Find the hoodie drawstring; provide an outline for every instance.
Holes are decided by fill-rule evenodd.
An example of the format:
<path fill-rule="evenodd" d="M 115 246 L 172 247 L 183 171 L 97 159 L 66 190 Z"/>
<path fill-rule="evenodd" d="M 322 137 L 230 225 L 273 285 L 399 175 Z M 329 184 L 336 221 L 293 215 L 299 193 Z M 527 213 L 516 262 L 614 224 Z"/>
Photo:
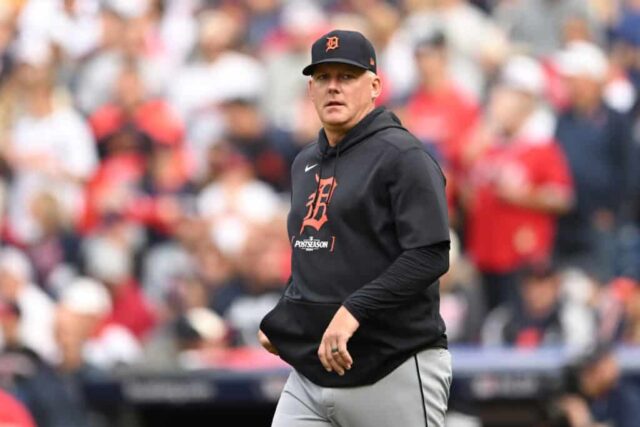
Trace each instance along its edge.
<path fill-rule="evenodd" d="M 319 197 L 320 188 L 322 177 L 322 172 L 325 155 L 327 150 L 325 148 L 325 150 L 321 152 L 321 157 L 319 166 L 318 171 L 318 179 L 313 201 L 311 207 L 314 211 Z"/>
<path fill-rule="evenodd" d="M 320 196 L 320 191 L 322 176 L 323 165 L 326 153 L 326 150 L 321 153 L 320 164 L 318 170 L 318 180 L 312 206 L 314 210 Z M 331 198 L 335 185 L 337 169 L 337 164 L 339 159 L 340 149 L 339 143 L 336 147 L 336 156 L 333 168 L 331 185 L 329 190 L 327 202 L 327 208 L 330 203 Z"/>
<path fill-rule="evenodd" d="M 331 185 L 328 195 L 327 204 L 327 208 L 330 203 L 336 180 L 337 167 L 339 159 L 340 151 L 340 145 L 339 143 L 336 147 L 336 156 L 333 168 L 332 178 Z"/>

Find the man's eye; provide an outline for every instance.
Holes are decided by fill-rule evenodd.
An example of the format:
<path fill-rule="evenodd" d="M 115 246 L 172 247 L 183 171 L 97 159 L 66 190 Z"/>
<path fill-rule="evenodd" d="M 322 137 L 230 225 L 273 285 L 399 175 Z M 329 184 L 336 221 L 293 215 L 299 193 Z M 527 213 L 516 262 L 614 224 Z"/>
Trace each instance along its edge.
<path fill-rule="evenodd" d="M 354 75 L 350 74 L 342 74 L 341 77 L 342 80 L 349 80 L 354 78 Z"/>
<path fill-rule="evenodd" d="M 318 74 L 317 76 L 316 74 L 315 80 L 326 80 L 326 74 Z"/>

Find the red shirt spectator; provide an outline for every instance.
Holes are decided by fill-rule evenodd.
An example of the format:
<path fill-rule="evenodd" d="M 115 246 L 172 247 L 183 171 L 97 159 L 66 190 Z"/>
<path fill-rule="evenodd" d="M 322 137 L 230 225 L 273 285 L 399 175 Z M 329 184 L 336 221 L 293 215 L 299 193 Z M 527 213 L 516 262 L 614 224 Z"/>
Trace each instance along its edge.
<path fill-rule="evenodd" d="M 143 102 L 132 111 L 127 113 L 125 107 L 115 104 L 106 105 L 96 111 L 90 118 L 90 123 L 97 140 L 101 142 L 106 138 L 115 133 L 130 122 L 139 130 L 145 132 L 156 142 L 170 145 L 182 143 L 184 135 L 184 127 L 177 115 L 171 110 L 167 103 L 161 100 L 151 100 Z"/>
<path fill-rule="evenodd" d="M 512 198 L 520 194 L 540 192 L 545 188 L 553 187 L 569 197 L 571 192 L 571 178 L 564 156 L 559 146 L 551 139 L 531 139 L 521 136 L 508 143 L 498 143 L 489 148 L 473 165 L 470 175 L 470 190 L 474 193 L 468 216 L 468 247 L 472 258 L 480 270 L 496 273 L 502 273 L 516 270 L 524 261 L 543 259 L 549 257 L 555 231 L 555 215 L 546 211 L 537 209 L 514 202 Z"/>

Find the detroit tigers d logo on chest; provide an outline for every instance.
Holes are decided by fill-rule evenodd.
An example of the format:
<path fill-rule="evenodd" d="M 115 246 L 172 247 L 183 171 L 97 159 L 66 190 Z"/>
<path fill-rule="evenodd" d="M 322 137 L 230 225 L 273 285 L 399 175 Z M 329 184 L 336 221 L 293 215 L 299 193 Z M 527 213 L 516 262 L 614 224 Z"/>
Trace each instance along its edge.
<path fill-rule="evenodd" d="M 312 192 L 308 197 L 306 205 L 307 209 L 307 212 L 301 226 L 300 233 L 301 235 L 305 227 L 311 227 L 318 231 L 319 231 L 325 223 L 329 221 L 327 214 L 327 204 L 331 199 L 339 183 L 332 177 L 321 179 L 316 173 L 315 177 L 317 182 L 319 181 L 317 192 L 319 193 L 316 198 L 316 192 Z"/>

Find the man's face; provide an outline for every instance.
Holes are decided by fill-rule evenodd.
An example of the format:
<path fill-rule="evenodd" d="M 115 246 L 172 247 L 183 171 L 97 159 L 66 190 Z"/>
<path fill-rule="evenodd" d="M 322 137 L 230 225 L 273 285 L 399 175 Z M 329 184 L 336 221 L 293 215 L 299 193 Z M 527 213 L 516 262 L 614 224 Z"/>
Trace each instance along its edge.
<path fill-rule="evenodd" d="M 326 129 L 346 131 L 356 125 L 367 113 L 373 109 L 375 99 L 380 93 L 381 86 L 379 78 L 358 67 L 337 63 L 317 64 L 309 84 L 309 93 L 321 121 Z"/>
<path fill-rule="evenodd" d="M 573 105 L 589 105 L 594 106 L 599 104 L 602 96 L 602 84 L 594 79 L 587 76 L 565 76 L 565 82 L 570 100 Z"/>

